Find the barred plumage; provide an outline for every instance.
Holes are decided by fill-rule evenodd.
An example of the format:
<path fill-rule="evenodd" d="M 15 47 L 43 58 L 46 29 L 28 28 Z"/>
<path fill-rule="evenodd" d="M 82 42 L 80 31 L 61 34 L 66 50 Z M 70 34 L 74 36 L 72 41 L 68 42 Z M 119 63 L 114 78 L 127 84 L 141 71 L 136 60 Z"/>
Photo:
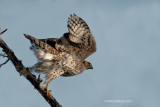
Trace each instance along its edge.
<path fill-rule="evenodd" d="M 59 76 L 71 76 L 76 75 L 81 73 L 85 70 L 93 68 L 91 63 L 85 60 L 85 59 L 96 51 L 96 43 L 92 34 L 88 26 L 85 21 L 76 15 L 74 14 L 75 15 L 71 15 L 68 19 L 68 23 L 67 27 L 69 32 L 64 34 L 63 36 L 58 39 L 56 38 L 41 39 L 37 39 L 29 35 L 25 34 L 24 34 L 26 38 L 30 40 L 32 44 L 31 48 L 34 52 L 37 58 L 41 61 L 32 66 L 31 69 L 37 72 L 46 74 L 46 78 L 45 83 L 49 83 L 52 80 Z"/>

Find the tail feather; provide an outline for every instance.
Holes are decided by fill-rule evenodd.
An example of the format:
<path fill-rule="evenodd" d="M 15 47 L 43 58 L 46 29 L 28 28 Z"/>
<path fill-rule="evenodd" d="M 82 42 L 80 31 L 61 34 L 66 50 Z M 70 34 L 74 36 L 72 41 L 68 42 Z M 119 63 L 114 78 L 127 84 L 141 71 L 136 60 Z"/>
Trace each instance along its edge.
<path fill-rule="evenodd" d="M 48 52 L 56 55 L 60 53 L 59 52 L 51 46 L 46 43 L 43 41 L 37 39 L 32 36 L 28 35 L 29 34 L 24 34 L 25 37 L 31 41 L 31 43 L 34 43 L 40 47 Z"/>

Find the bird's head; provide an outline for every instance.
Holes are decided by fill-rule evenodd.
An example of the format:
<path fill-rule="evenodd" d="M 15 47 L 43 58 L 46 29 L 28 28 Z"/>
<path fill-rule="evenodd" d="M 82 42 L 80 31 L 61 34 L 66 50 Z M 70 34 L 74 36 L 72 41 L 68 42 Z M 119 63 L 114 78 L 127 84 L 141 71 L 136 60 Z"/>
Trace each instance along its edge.
<path fill-rule="evenodd" d="M 83 61 L 83 63 L 86 69 L 93 69 L 93 67 L 91 63 L 87 61 Z"/>

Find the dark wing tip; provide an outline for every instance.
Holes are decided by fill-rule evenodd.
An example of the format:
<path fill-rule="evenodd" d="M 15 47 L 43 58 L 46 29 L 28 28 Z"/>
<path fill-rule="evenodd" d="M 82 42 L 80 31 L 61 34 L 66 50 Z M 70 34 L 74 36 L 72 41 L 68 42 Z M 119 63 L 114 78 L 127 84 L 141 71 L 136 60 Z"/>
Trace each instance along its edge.
<path fill-rule="evenodd" d="M 74 19 L 72 18 L 79 17 L 74 13 L 69 15 L 71 16 L 68 18 Z"/>

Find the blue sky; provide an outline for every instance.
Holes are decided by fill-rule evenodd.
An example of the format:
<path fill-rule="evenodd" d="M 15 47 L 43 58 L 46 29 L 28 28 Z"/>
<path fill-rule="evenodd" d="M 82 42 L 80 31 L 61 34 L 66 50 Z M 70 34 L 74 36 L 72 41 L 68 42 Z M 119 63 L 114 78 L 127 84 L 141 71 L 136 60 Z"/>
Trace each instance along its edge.
<path fill-rule="evenodd" d="M 59 103 L 65 107 L 127 107 L 159 107 L 160 103 L 158 99 L 160 99 L 160 92 L 159 94 L 160 86 L 160 44 L 160 2 L 157 0 L 105 0 L 32 0 L 0 0 L 0 27 L 3 29 L 7 28 L 8 30 L 2 37 L 9 46 L 26 67 L 33 65 L 37 60 L 29 49 L 30 43 L 23 35 L 23 32 L 39 38 L 61 37 L 67 31 L 67 20 L 70 14 L 75 13 L 87 22 L 97 42 L 97 52 L 86 59 L 92 63 L 95 70 L 89 70 L 79 75 L 68 78 L 60 77 L 56 79 L 49 84 L 49 87 L 52 91 L 53 96 L 59 101 Z M 19 107 L 23 106 L 24 107 L 49 107 L 49 105 L 26 79 L 18 74 L 10 61 L 0 69 L 0 106 L 5 107 L 15 106 Z M 132 100 L 132 103 L 106 103 L 105 100 Z M 0 62 L 4 62 L 1 56 L 0 58 Z"/>

